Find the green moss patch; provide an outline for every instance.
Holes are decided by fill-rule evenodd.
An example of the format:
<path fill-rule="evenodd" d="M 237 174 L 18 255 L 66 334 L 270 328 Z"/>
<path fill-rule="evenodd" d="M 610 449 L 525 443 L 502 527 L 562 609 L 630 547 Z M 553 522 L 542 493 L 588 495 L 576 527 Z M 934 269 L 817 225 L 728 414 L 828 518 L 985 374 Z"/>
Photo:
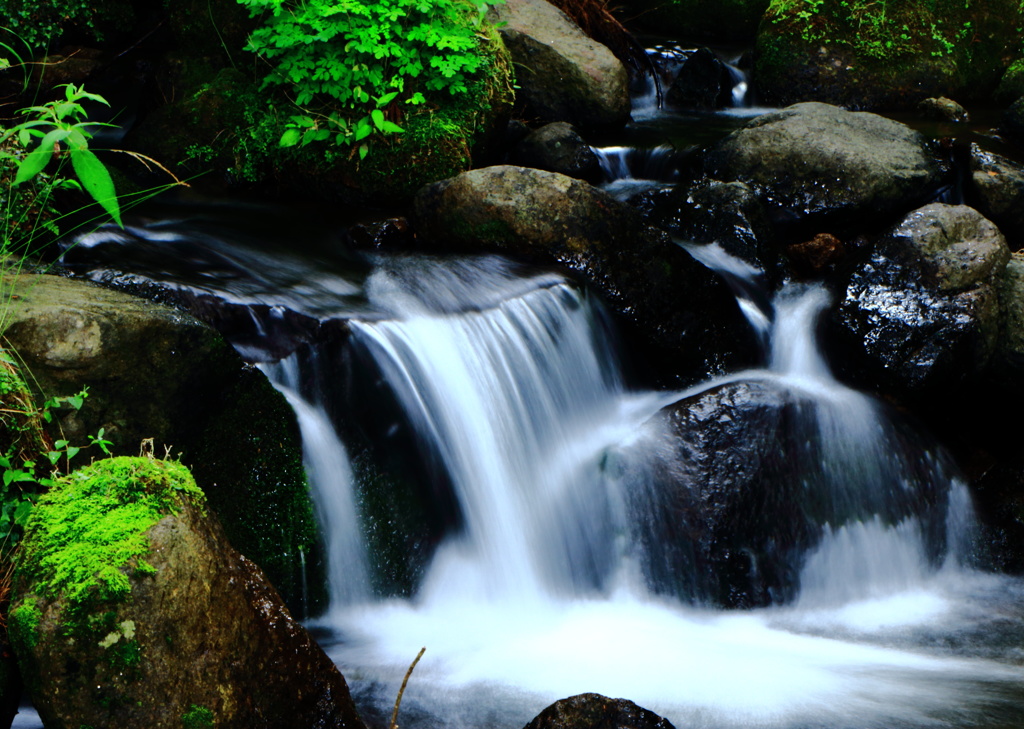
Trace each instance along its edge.
<path fill-rule="evenodd" d="M 17 580 L 30 581 L 35 593 L 46 598 L 62 598 L 72 612 L 94 603 L 124 600 L 130 592 L 128 570 L 133 563 L 145 573 L 153 569 L 142 560 L 149 550 L 148 530 L 169 513 L 178 512 L 184 495 L 202 505 L 206 501 L 187 468 L 179 463 L 142 458 L 119 457 L 99 461 L 59 479 L 55 487 L 41 498 L 28 527 L 28 533 L 16 566 Z"/>

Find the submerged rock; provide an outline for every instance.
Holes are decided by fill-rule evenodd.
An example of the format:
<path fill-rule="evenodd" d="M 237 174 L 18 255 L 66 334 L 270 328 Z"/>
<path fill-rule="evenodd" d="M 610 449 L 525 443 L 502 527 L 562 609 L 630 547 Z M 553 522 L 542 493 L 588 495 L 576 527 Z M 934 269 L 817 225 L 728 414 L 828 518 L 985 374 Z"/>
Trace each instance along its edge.
<path fill-rule="evenodd" d="M 260 569 L 231 548 L 187 470 L 181 464 L 142 458 L 116 458 L 97 462 L 62 479 L 38 504 L 29 525 L 16 566 L 10 619 L 12 639 L 35 706 L 47 727 L 143 727 L 178 729 L 182 726 L 363 728 L 341 674 L 287 609 Z"/>
<path fill-rule="evenodd" d="M 670 359 L 672 372 L 692 380 L 702 379 L 706 373 L 750 361 L 756 349 L 752 335 L 727 287 L 719 278 L 669 239 L 668 235 L 644 224 L 639 212 L 589 184 L 555 173 L 508 166 L 499 166 L 475 170 L 420 190 L 414 202 L 415 223 L 422 238 L 433 248 L 477 252 L 498 252 L 542 265 L 561 264 L 600 292 L 620 315 Z"/>
<path fill-rule="evenodd" d="M 1004 235 L 1013 243 L 1013 248 L 1020 248 L 1024 243 L 1024 167 L 1002 156 L 982 150 L 977 144 L 970 144 L 970 170 L 969 195 L 978 199 L 978 210 L 999 226 Z"/>
<path fill-rule="evenodd" d="M 876 386 L 913 395 L 953 390 L 983 372 L 995 348 L 999 319 L 997 286 L 1010 255 L 1004 237 L 992 223 L 970 207 L 932 204 L 915 211 L 882 237 L 869 259 L 853 275 L 834 317 L 851 357 L 859 357 L 869 372 L 862 375 Z"/>
<path fill-rule="evenodd" d="M 744 182 L 752 187 L 780 221 L 796 220 L 810 216 L 860 222 L 912 207 L 933 197 L 944 183 L 944 169 L 924 136 L 902 124 L 874 114 L 850 112 L 822 103 L 802 103 L 758 117 L 708 150 L 704 161 L 707 174 L 716 180 Z"/>
<path fill-rule="evenodd" d="M 529 723 L 523 729 L 674 729 L 673 725 L 667 720 L 625 699 L 613 699 L 594 693 L 586 693 L 560 700 L 550 705 Z"/>
<path fill-rule="evenodd" d="M 608 48 L 587 37 L 573 21 L 560 10 L 544 0 L 509 0 L 491 7 L 490 16 L 496 24 L 515 65 L 517 84 L 516 103 L 523 107 L 523 114 L 546 121 L 563 121 L 585 128 L 622 126 L 629 118 L 630 108 L 627 70 Z"/>

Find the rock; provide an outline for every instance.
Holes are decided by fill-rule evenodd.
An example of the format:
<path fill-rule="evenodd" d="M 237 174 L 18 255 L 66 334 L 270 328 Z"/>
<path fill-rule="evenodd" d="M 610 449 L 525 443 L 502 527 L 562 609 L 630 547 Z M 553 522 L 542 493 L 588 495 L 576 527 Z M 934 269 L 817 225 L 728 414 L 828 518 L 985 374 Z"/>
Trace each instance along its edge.
<path fill-rule="evenodd" d="M 1024 167 L 1004 157 L 982 150 L 976 143 L 970 145 L 970 164 L 971 176 L 969 180 L 968 195 L 977 200 L 977 209 L 1000 227 L 1014 249 L 1024 246 Z"/>
<path fill-rule="evenodd" d="M 1010 257 L 999 286 L 999 295 L 1001 322 L 998 346 L 1000 359 L 1014 371 L 1013 379 L 1019 382 L 1020 373 L 1024 371 L 1024 253 L 1018 251 Z"/>
<path fill-rule="evenodd" d="M 991 0 L 985 4 L 935 3 L 930 0 L 906 0 L 896 5 L 881 6 L 869 3 L 823 3 L 813 0 L 772 3 L 758 29 L 754 73 L 759 101 L 769 105 L 786 105 L 802 101 L 820 101 L 858 109 L 912 109 L 924 98 L 949 96 L 964 102 L 988 100 L 1009 63 L 1019 52 L 1019 28 L 1024 19 L 1024 10 L 1016 0 Z M 985 38 L 984 45 L 965 38 Z"/>
<path fill-rule="evenodd" d="M 684 62 L 666 95 L 667 102 L 680 108 L 708 110 L 723 108 L 731 103 L 732 79 L 728 69 L 713 52 L 706 48 L 701 48 L 689 55 Z"/>
<path fill-rule="evenodd" d="M 846 258 L 846 247 L 842 240 L 829 233 L 819 233 L 810 240 L 792 244 L 787 249 L 787 254 L 796 270 L 806 276 L 819 275 L 825 271 L 832 269 Z"/>
<path fill-rule="evenodd" d="M 42 59 L 39 65 L 31 67 L 32 83 L 43 89 L 50 89 L 61 84 L 72 83 L 80 86 L 109 61 L 105 60 L 101 51 L 91 48 L 71 46 L 61 49 L 60 53 L 51 54 Z"/>
<path fill-rule="evenodd" d="M 823 381 L 829 396 L 817 398 L 783 380 L 739 382 L 718 386 L 677 402 L 664 410 L 667 432 L 662 455 L 655 465 L 653 496 L 639 508 L 646 517 L 641 535 L 648 581 L 656 590 L 698 603 L 743 608 L 788 602 L 799 593 L 801 569 L 808 551 L 818 544 L 826 529 L 877 518 L 891 525 L 913 514 L 920 517 L 932 557 L 938 560 L 945 547 L 945 486 L 951 466 L 942 454 L 928 454 L 915 462 L 905 453 L 920 454 L 924 447 L 915 430 L 866 397 Z M 865 462 L 877 471 L 865 471 Z"/>
<path fill-rule="evenodd" d="M 808 102 L 758 117 L 707 151 L 704 166 L 709 177 L 725 181 L 741 181 L 751 186 L 780 220 L 823 217 L 864 223 L 866 218 L 885 215 L 925 202 L 935 195 L 944 181 L 944 169 L 921 134 L 900 123 L 873 114 L 849 112 L 826 104 Z"/>
<path fill-rule="evenodd" d="M 628 0 L 615 7 L 621 8 L 620 15 L 629 18 L 631 23 L 662 36 L 734 41 L 739 40 L 748 42 L 753 39 L 762 16 L 770 0 L 678 0 L 668 3 L 657 0 Z"/>
<path fill-rule="evenodd" d="M 1015 102 L 1004 112 L 1002 128 L 1008 135 L 1016 140 L 1019 144 L 1024 144 L 1024 96 L 1023 96 Z"/>
<path fill-rule="evenodd" d="M 628 121 L 630 109 L 627 72 L 622 63 L 605 47 L 587 37 L 563 12 L 543 0 L 508 0 L 490 8 L 489 17 L 496 23 L 503 23 L 500 33 L 516 67 L 517 103 L 523 106 L 525 115 L 549 122 L 562 121 L 584 128 L 617 127 Z"/>
<path fill-rule="evenodd" d="M 971 483 L 971 492 L 980 525 L 981 537 L 992 560 L 986 567 L 1016 574 L 1024 573 L 1024 461 L 1017 455 L 992 466 Z"/>
<path fill-rule="evenodd" d="M 139 454 L 141 440 L 152 439 L 158 456 L 168 450 L 197 465 L 197 473 L 214 509 L 222 509 L 226 529 L 233 542 L 259 563 L 297 611 L 302 611 L 302 584 L 322 585 L 318 531 L 301 462 L 301 443 L 292 411 L 261 374 L 246 366 L 217 333 L 186 313 L 125 294 L 57 276 L 20 276 L 13 303 L 8 310 L 6 338 L 31 373 L 28 378 L 45 397 L 74 394 L 87 385 L 90 391 L 84 408 L 61 419 L 61 437 L 82 445 L 102 427 L 115 455 Z M 303 575 L 303 553 L 309 571 Z"/>
<path fill-rule="evenodd" d="M 775 239 L 766 210 L 751 187 L 744 183 L 707 180 L 689 186 L 679 185 L 662 199 L 657 199 L 649 215 L 652 224 L 668 231 L 678 238 L 700 244 L 717 243 L 729 254 L 748 263 L 772 277 L 779 272 L 779 258 L 773 247 Z"/>
<path fill-rule="evenodd" d="M 944 121 L 960 123 L 969 121 L 969 116 L 967 112 L 959 103 L 941 96 L 940 98 L 927 98 L 922 100 L 917 107 L 927 118 L 939 121 Z"/>
<path fill-rule="evenodd" d="M 924 397 L 926 393 L 951 392 L 981 374 L 995 349 L 999 318 L 997 286 L 1010 255 L 1003 236 L 992 223 L 970 207 L 932 204 L 915 211 L 881 238 L 870 257 L 853 275 L 834 317 L 852 357 L 861 357 L 872 385 L 914 397 Z"/>
<path fill-rule="evenodd" d="M 500 166 L 474 170 L 420 190 L 414 201 L 414 222 L 421 237 L 433 249 L 501 253 L 542 265 L 561 264 L 597 290 L 648 344 L 654 344 L 681 377 L 700 379 L 709 371 L 720 371 L 720 367 L 750 361 L 756 349 L 753 338 L 725 284 L 676 245 L 665 234 L 646 225 L 637 211 L 587 183 L 554 173 L 509 166 Z"/>
<path fill-rule="evenodd" d="M 40 500 L 28 528 L 17 563 L 10 616 L 12 639 L 35 706 L 47 727 L 112 726 L 178 729 L 182 726 L 270 727 L 362 727 L 342 675 L 287 609 L 259 568 L 232 549 L 187 470 L 181 464 L 142 458 L 117 458 L 99 461 L 64 478 Z"/>
<path fill-rule="evenodd" d="M 516 145 L 510 156 L 512 164 L 555 172 L 594 183 L 600 181 L 602 174 L 598 157 L 594 151 L 570 124 L 563 122 L 554 122 L 532 132 Z"/>
<path fill-rule="evenodd" d="M 674 729 L 673 725 L 667 720 L 625 699 L 613 699 L 594 693 L 586 693 L 560 700 L 547 707 L 524 728 L 527 729 Z"/>

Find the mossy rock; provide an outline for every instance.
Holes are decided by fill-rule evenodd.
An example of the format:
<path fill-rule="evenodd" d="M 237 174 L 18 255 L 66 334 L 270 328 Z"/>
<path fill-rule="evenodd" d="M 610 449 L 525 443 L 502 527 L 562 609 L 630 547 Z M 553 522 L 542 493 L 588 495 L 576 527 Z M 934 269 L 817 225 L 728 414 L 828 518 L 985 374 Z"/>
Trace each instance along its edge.
<path fill-rule="evenodd" d="M 1008 105 L 1020 98 L 1024 97 L 1024 57 L 1017 60 L 1007 69 L 1000 82 L 995 94 L 995 98 L 997 102 Z"/>
<path fill-rule="evenodd" d="M 956 0 L 914 0 L 898 3 L 878 3 L 865 0 L 772 0 L 758 31 L 755 59 L 755 88 L 761 102 L 779 106 L 812 99 L 859 109 L 891 109 L 912 108 L 925 98 L 946 96 L 962 102 L 985 100 L 991 95 L 1007 67 L 1019 53 L 1024 10 L 1018 0 L 997 0 L 971 4 Z"/>
<path fill-rule="evenodd" d="M 155 110 L 131 139 L 132 144 L 187 177 L 210 173 L 198 183 L 218 185 L 227 190 L 254 189 L 307 199 L 387 204 L 409 197 L 422 185 L 457 174 L 492 156 L 510 115 L 513 95 L 511 58 L 494 29 L 485 28 L 489 42 L 487 46 L 488 62 L 466 94 L 412 109 L 401 121 L 404 133 L 371 137 L 365 160 L 354 147 L 335 145 L 332 140 L 283 148 L 279 143 L 292 116 L 303 113 L 282 92 L 262 91 L 258 82 L 233 68 L 222 68 L 212 80 L 186 93 L 182 99 Z M 197 58 L 186 63 L 199 64 Z"/>
<path fill-rule="evenodd" d="M 618 4 L 616 14 L 631 25 L 672 37 L 695 38 L 710 40 L 753 40 L 759 23 L 771 0 L 628 0 Z"/>
<path fill-rule="evenodd" d="M 62 478 L 35 508 L 16 567 L 10 620 L 13 643 L 34 703 L 46 727 L 115 726 L 178 729 L 184 725 L 291 727 L 299 726 L 362 727 L 341 674 L 291 615 L 259 569 L 231 548 L 189 471 L 179 463 L 131 456 L 100 461 Z"/>

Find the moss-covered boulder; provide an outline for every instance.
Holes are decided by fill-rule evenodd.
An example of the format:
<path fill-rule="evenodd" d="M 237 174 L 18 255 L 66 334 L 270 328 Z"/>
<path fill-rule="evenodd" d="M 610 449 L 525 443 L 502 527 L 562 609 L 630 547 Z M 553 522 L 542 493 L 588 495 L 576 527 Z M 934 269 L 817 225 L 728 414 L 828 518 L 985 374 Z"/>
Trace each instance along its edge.
<path fill-rule="evenodd" d="M 16 567 L 10 623 L 12 639 L 34 703 L 47 727 L 77 729 L 81 726 L 179 728 L 183 726 L 266 727 L 362 727 L 341 674 L 286 608 L 259 568 L 232 549 L 187 469 L 177 462 L 124 457 L 99 461 L 64 478 L 39 501 L 30 523 Z"/>
<path fill-rule="evenodd" d="M 1024 97 L 1024 58 L 1020 58 L 1010 65 L 1003 76 L 997 89 L 995 95 L 996 101 L 1003 104 L 1009 104 L 1020 98 Z"/>
<path fill-rule="evenodd" d="M 779 106 L 812 99 L 859 109 L 888 109 L 911 108 L 926 97 L 948 96 L 963 102 L 984 99 L 991 95 L 1010 63 L 1019 55 L 1021 28 L 1024 24 L 1024 7 L 1016 0 L 991 0 L 981 3 L 966 3 L 961 0 L 908 0 L 896 3 L 881 3 L 864 0 L 772 0 L 758 31 L 755 65 L 756 92 L 763 103 Z"/>
<path fill-rule="evenodd" d="M 371 137 L 365 159 L 353 146 L 336 144 L 334 138 L 286 147 L 279 143 L 293 116 L 305 113 L 281 90 L 263 89 L 258 79 L 233 67 L 217 68 L 207 59 L 179 53 L 164 69 L 180 95 L 176 100 L 154 109 L 129 138 L 130 144 L 187 177 L 211 173 L 195 182 L 200 186 L 231 191 L 256 188 L 306 199 L 341 200 L 382 205 L 410 197 L 420 186 L 458 173 L 494 155 L 512 110 L 512 62 L 496 30 L 486 25 L 481 28 L 483 64 L 465 94 L 441 99 L 442 103 L 403 107 L 402 133 Z"/>
<path fill-rule="evenodd" d="M 975 143 L 970 148 L 970 176 L 967 188 L 968 197 L 984 215 L 997 224 L 1015 250 L 1024 247 L 1024 166 L 1002 156 L 983 150 Z"/>
<path fill-rule="evenodd" d="M 715 40 L 740 40 L 749 41 L 754 38 L 760 20 L 769 4 L 769 0 L 628 0 L 616 4 L 617 14 L 631 24 L 663 36 Z"/>
<path fill-rule="evenodd" d="M 724 282 L 672 241 L 666 233 L 646 225 L 638 211 L 585 182 L 556 173 L 511 166 L 495 166 L 471 171 L 422 189 L 414 200 L 414 223 L 424 243 L 432 249 L 501 253 L 541 265 L 561 264 L 603 295 L 642 340 L 670 359 L 675 372 L 688 379 L 702 379 L 707 373 L 749 362 L 756 347 L 734 299 Z"/>
<path fill-rule="evenodd" d="M 223 522 L 235 545 L 260 565 L 296 611 L 302 612 L 302 584 L 322 585 L 322 570 L 316 523 L 301 462 L 301 444 L 294 416 L 281 396 L 212 329 L 183 312 L 123 293 L 60 277 L 24 275 L 15 281 L 14 298 L 7 312 L 5 337 L 27 366 L 27 378 L 44 398 L 74 394 L 88 386 L 86 405 L 78 412 L 65 413 L 59 423 L 63 438 L 81 446 L 102 427 L 116 455 L 138 455 L 143 439 L 151 439 L 158 456 L 168 449 L 196 467 L 199 481 L 215 509 L 223 509 Z M 303 560 L 310 571 L 304 576 Z"/>

